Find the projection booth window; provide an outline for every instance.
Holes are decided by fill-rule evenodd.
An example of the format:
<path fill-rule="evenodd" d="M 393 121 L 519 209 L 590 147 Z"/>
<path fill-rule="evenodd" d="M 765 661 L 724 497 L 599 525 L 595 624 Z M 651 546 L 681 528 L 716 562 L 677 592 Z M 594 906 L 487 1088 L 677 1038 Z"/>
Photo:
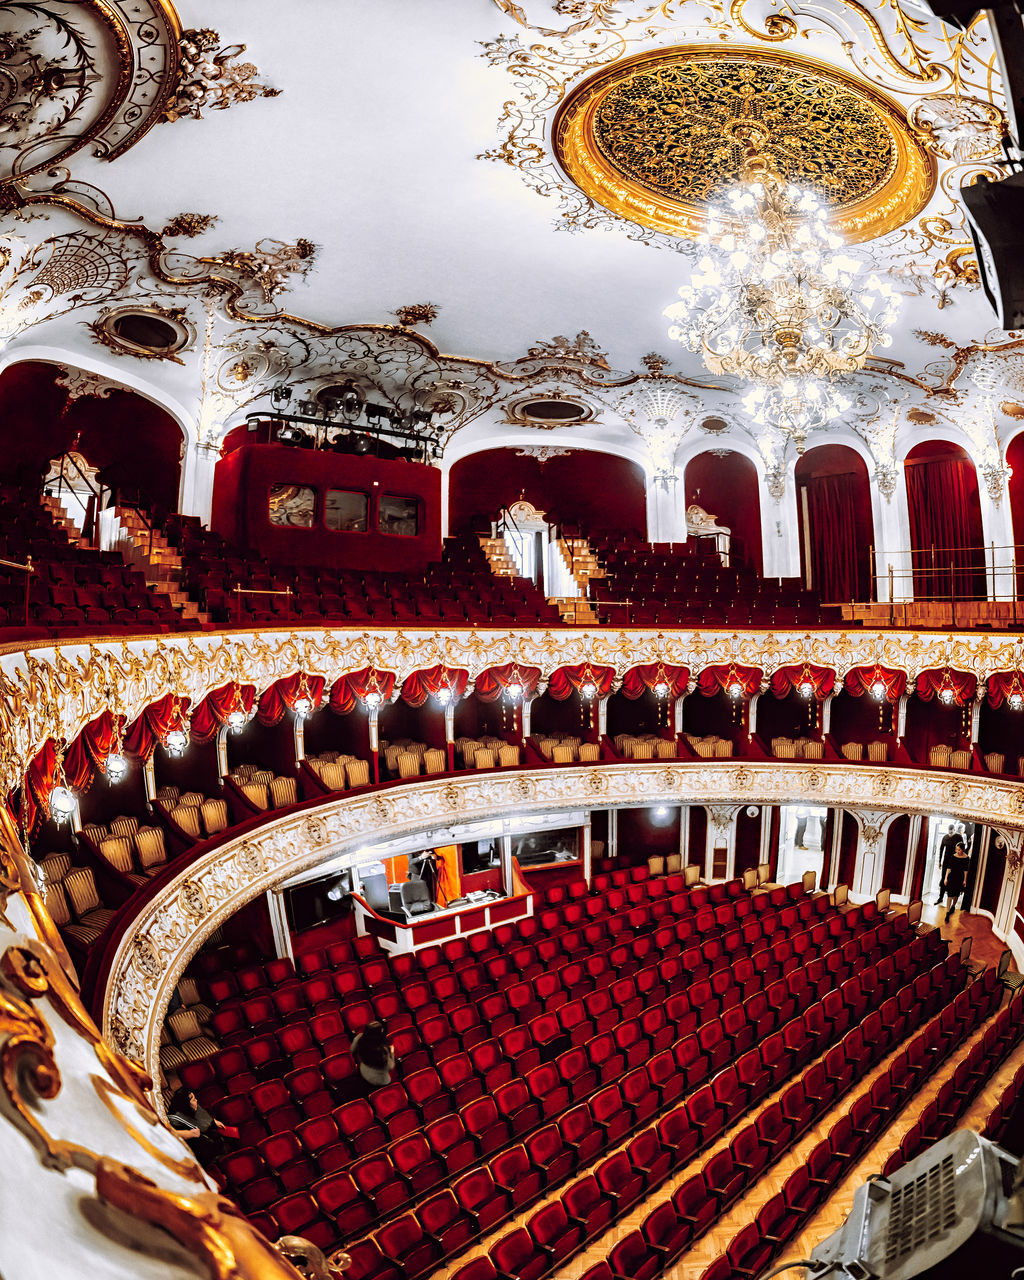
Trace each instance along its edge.
<path fill-rule="evenodd" d="M 328 530 L 337 531 L 366 533 L 368 528 L 368 496 L 363 492 L 328 489 L 325 494 L 324 523 Z"/>
<path fill-rule="evenodd" d="M 378 527 L 380 533 L 403 536 L 417 536 L 419 507 L 418 499 L 389 495 L 382 495 L 379 502 Z"/>
<path fill-rule="evenodd" d="M 268 519 L 272 525 L 289 527 L 310 528 L 314 525 L 316 512 L 316 491 L 313 487 L 282 483 L 275 483 L 270 486 L 268 508 Z"/>

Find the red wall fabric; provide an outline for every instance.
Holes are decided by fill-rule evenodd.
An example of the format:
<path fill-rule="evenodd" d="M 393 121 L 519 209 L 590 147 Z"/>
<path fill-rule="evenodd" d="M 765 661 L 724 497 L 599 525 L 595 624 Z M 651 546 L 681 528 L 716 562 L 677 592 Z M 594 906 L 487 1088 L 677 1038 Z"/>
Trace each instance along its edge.
<path fill-rule="evenodd" d="M 458 703 L 465 694 L 468 684 L 469 672 L 463 669 L 439 665 L 413 672 L 407 677 L 402 686 L 401 695 L 402 699 L 414 708 L 423 706 L 429 698 L 435 698 L 443 690 L 448 691 L 450 702 Z"/>
<path fill-rule="evenodd" d="M 734 539 L 734 550 L 760 573 L 762 569 L 761 520 L 756 467 L 745 455 L 730 451 L 721 458 L 710 452 L 699 454 L 687 463 L 684 475 L 685 500 L 687 507 L 695 502 L 716 517 L 717 522 L 731 529 Z"/>
<path fill-rule="evenodd" d="M 685 693 L 689 680 L 690 672 L 688 667 L 659 663 L 646 663 L 630 668 L 624 675 L 622 683 L 622 692 L 626 697 L 634 700 L 640 698 L 645 691 L 654 689 L 659 682 L 669 686 L 664 698 L 673 700 Z"/>
<path fill-rule="evenodd" d="M 215 472 L 211 527 L 227 539 L 277 563 L 309 564 L 400 572 L 414 572 L 441 558 L 441 471 L 436 467 L 414 462 L 300 449 L 278 444 L 246 445 L 221 458 Z M 318 491 L 314 526 L 307 528 L 272 525 L 268 518 L 269 489 L 274 482 L 308 486 Z M 367 532 L 348 532 L 325 529 L 323 519 L 324 494 L 328 489 L 355 491 L 368 494 Z M 414 498 L 419 502 L 419 532 L 416 537 L 379 533 L 377 502 L 384 495 Z"/>
<path fill-rule="evenodd" d="M 870 547 L 874 542 L 869 475 L 864 461 L 856 451 L 846 446 L 830 444 L 807 450 L 797 461 L 795 475 L 798 492 L 801 562 L 805 572 L 807 567 L 806 543 L 810 543 L 811 586 L 821 600 L 840 602 L 870 599 Z M 808 518 L 805 524 L 803 501 L 799 499 L 801 488 L 806 489 Z"/>
<path fill-rule="evenodd" d="M 248 715 L 251 711 L 255 695 L 255 687 L 251 685 L 238 685 L 233 681 L 212 691 L 196 706 L 191 719 L 191 737 L 193 741 L 204 741 L 214 738 L 219 730 L 227 721 L 229 715 L 239 707 Z"/>
<path fill-rule="evenodd" d="M 591 450 L 574 450 L 567 456 L 554 457 L 541 464 L 535 456 L 519 457 L 515 448 L 483 450 L 457 462 L 451 469 L 449 480 L 449 532 L 486 528 L 501 508 L 515 502 L 522 494 L 556 523 L 577 525 L 584 535 L 590 529 L 633 531 L 646 537 L 646 501 L 644 475 L 641 467 L 619 456 Z"/>
<path fill-rule="evenodd" d="M 300 696 L 306 697 L 311 705 L 310 714 L 321 706 L 326 678 L 322 676 L 305 674 L 297 672 L 274 683 L 264 692 L 259 701 L 257 715 L 261 723 L 268 726 L 277 725 L 283 718 L 286 710 L 294 710 L 295 704 Z"/>
<path fill-rule="evenodd" d="M 940 442 L 929 442 L 916 447 L 906 456 L 905 471 L 912 548 L 914 552 L 914 595 L 919 599 L 966 598 L 984 598 L 985 584 L 982 525 L 977 479 L 973 464 L 962 449 Z"/>
<path fill-rule="evenodd" d="M 100 481 L 122 490 L 126 497 L 140 496 L 144 504 L 162 514 L 177 510 L 182 432 L 175 419 L 151 401 L 128 390 L 112 392 L 107 398 L 82 397 L 69 403 L 66 391 L 54 384 L 60 366 L 30 360 L 7 367 L 0 376 L 0 422 L 4 423 L 0 453 L 0 477 L 19 479 L 23 473 L 40 475 L 48 469 L 48 461 L 71 448 L 76 435 L 80 434 L 79 448 L 90 464 L 100 468 Z"/>
<path fill-rule="evenodd" d="M 547 692 L 554 698 L 560 701 L 567 699 L 574 692 L 579 692 L 585 683 L 594 684 L 595 690 L 592 696 L 594 700 L 607 696 L 610 690 L 615 677 L 614 668 L 595 663 L 583 663 L 558 667 L 552 674 L 548 684 Z"/>
<path fill-rule="evenodd" d="M 836 674 L 834 669 L 807 663 L 781 667 L 774 672 L 770 681 L 770 691 L 776 698 L 785 698 L 794 688 L 798 689 L 802 683 L 808 682 L 814 686 L 814 692 L 808 697 L 823 699 L 833 692 L 836 681 Z"/>
<path fill-rule="evenodd" d="M 972 673 L 960 671 L 952 668 L 936 668 L 921 672 L 915 679 L 915 694 L 926 702 L 939 698 L 940 690 L 947 689 L 952 693 L 952 701 L 945 700 L 948 705 L 962 706 L 973 700 L 977 686 L 977 677 Z"/>
<path fill-rule="evenodd" d="M 1024 432 L 1020 432 L 1012 439 L 1006 449 L 1006 461 L 1013 471 L 1007 483 L 1012 521 L 1014 543 L 1019 546 L 1024 543 Z M 1018 552 L 1016 561 L 1017 565 L 1017 590 L 1018 598 L 1024 597 L 1024 557 Z"/>
<path fill-rule="evenodd" d="M 891 824 L 886 835 L 882 885 L 893 893 L 901 893 L 906 865 L 910 818 L 904 814 L 896 817 Z"/>
<path fill-rule="evenodd" d="M 381 707 L 390 699 L 396 683 L 396 673 L 373 668 L 365 668 L 358 671 L 348 673 L 337 680 L 332 687 L 329 702 L 331 710 L 337 714 L 344 715 L 352 711 L 368 693 L 375 692 L 379 695 L 380 700 L 377 705 Z"/>
<path fill-rule="evenodd" d="M 540 668 L 511 663 L 501 665 L 488 668 L 479 674 L 475 682 L 475 692 L 477 697 L 486 703 L 496 701 L 511 684 L 519 685 L 518 699 L 529 698 L 535 693 L 541 673 Z"/>

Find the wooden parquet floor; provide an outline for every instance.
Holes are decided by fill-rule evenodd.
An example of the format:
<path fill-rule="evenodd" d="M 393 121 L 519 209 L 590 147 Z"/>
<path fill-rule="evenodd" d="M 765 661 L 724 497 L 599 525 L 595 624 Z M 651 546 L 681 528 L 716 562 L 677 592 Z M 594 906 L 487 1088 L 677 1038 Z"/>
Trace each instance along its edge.
<path fill-rule="evenodd" d="M 865 1093 L 905 1047 L 905 1040 L 856 1086 L 775 1165 L 664 1274 L 667 1280 L 698 1280 L 708 1265 L 723 1253 L 736 1234 L 753 1219 L 766 1202 L 779 1192 L 792 1171 L 805 1163 L 808 1155 L 859 1096 Z M 843 1223 L 848 1213 L 853 1193 L 869 1173 L 879 1171 L 900 1140 L 983 1032 L 983 1028 L 948 1059 L 878 1139 L 820 1209 L 791 1248 L 779 1260 L 798 1259 Z M 739 1119 L 715 1144 L 694 1156 L 670 1180 L 555 1273 L 554 1280 L 579 1280 L 592 1265 L 606 1258 L 617 1241 L 640 1227 L 654 1207 L 669 1200 L 677 1188 L 696 1174 L 713 1154 L 729 1146 L 741 1128 L 751 1123 L 758 1113 L 779 1099 L 792 1082 L 792 1078 Z M 973 937 L 971 963 L 995 964 L 1004 948 L 985 917 L 954 913 L 949 925 L 944 924 L 944 911 L 933 905 L 924 907 L 922 922 L 937 927 L 955 950 L 966 935 Z M 432 1280 L 449 1280 L 472 1258 L 488 1252 L 498 1238 L 523 1225 L 545 1204 L 559 1199 L 562 1187 L 505 1223 L 450 1264 L 433 1273 Z M 971 1107 L 986 1115 L 1015 1070 L 1008 1063 L 1003 1084 L 992 1083 Z M 588 1170 L 580 1169 L 570 1181 L 574 1181 L 614 1153 L 610 1150 L 602 1154 Z M 1014 1061 L 1024 1060 L 1024 1046 L 1014 1056 Z M 624 1149 L 634 1135 L 613 1150 Z M 982 1099 L 991 1098 L 986 1108 Z"/>

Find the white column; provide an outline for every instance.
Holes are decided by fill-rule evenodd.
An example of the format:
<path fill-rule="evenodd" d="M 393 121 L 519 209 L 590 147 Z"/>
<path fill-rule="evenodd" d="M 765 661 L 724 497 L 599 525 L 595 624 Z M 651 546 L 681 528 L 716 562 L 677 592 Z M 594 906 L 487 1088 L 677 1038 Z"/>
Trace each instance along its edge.
<path fill-rule="evenodd" d="M 299 765 L 305 757 L 304 736 L 305 718 L 299 715 L 293 715 L 293 740 L 296 764 Z"/>
<path fill-rule="evenodd" d="M 908 833 L 907 851 L 903 884 L 901 888 L 901 895 L 904 899 L 909 901 L 915 870 L 918 849 L 924 818 L 919 814 L 911 815 Z"/>
<path fill-rule="evenodd" d="M 584 879 L 589 888 L 592 878 L 592 815 L 588 809 L 582 832 L 582 869 Z"/>
<path fill-rule="evenodd" d="M 682 475 L 676 470 L 670 474 L 649 476 L 647 480 L 646 495 L 648 538 L 650 542 L 685 542 L 687 535 L 685 513 L 685 495 L 682 484 Z"/>
<path fill-rule="evenodd" d="M 736 818 L 742 806 L 736 805 L 706 806 L 708 815 L 707 834 L 707 843 L 704 879 L 710 882 L 713 876 L 714 849 L 725 847 L 726 853 L 725 880 L 731 879 L 734 874 L 735 860 Z"/>
<path fill-rule="evenodd" d="M 597 729 L 600 737 L 606 736 L 607 730 L 607 711 L 608 697 L 598 699 L 597 707 Z"/>
<path fill-rule="evenodd" d="M 979 469 L 978 480 L 982 527 L 985 550 L 987 593 L 989 600 L 1012 599 L 1014 588 L 1013 530 L 1007 481 L 1005 474 L 997 473 L 993 480 L 993 490 L 989 489 L 985 475 Z"/>
<path fill-rule="evenodd" d="M 779 487 L 781 481 L 771 477 L 772 488 L 778 496 L 773 496 L 764 478 L 759 478 L 759 498 L 761 506 L 763 577 L 800 577 L 801 568 L 796 488 L 793 468 L 786 466 L 784 483 Z"/>
<path fill-rule="evenodd" d="M 913 586 L 911 570 L 909 511 L 907 500 L 904 469 L 901 463 L 895 470 L 895 482 L 891 497 L 887 498 L 880 492 L 876 481 L 871 485 L 875 557 L 876 590 L 878 601 L 889 601 L 889 567 L 894 571 L 892 600 L 909 600 L 913 598 Z"/>
<path fill-rule="evenodd" d="M 611 807 L 608 811 L 608 842 L 607 855 L 610 861 L 618 860 L 618 810 Z"/>
<path fill-rule="evenodd" d="M 290 931 L 288 926 L 282 890 L 268 890 L 267 895 L 268 911 L 272 929 L 276 958 L 289 958 L 294 959 Z"/>
<path fill-rule="evenodd" d="M 897 814 L 871 810 L 858 810 L 848 809 L 844 811 L 857 822 L 858 838 L 853 883 L 850 887 L 851 895 L 862 900 L 873 898 L 882 886 L 887 831 Z"/>
<path fill-rule="evenodd" d="M 179 509 L 182 514 L 196 516 L 208 527 L 211 519 L 215 467 L 220 455 L 220 444 L 207 444 L 189 440 L 185 446 L 179 495 Z"/>
<path fill-rule="evenodd" d="M 684 868 L 688 863 L 690 819 L 690 806 L 685 804 L 680 806 L 680 831 L 679 852 L 681 859 L 681 864 Z"/>
<path fill-rule="evenodd" d="M 1015 931 L 1017 916 L 1017 904 L 1020 893 L 1022 865 L 1021 861 L 1024 832 L 995 829 L 1004 846 L 1001 850 L 997 847 L 990 849 L 990 856 L 1001 856 L 1005 858 L 1004 876 L 993 920 L 993 932 L 1010 947 L 1018 967 L 1024 964 L 1024 946 Z"/>

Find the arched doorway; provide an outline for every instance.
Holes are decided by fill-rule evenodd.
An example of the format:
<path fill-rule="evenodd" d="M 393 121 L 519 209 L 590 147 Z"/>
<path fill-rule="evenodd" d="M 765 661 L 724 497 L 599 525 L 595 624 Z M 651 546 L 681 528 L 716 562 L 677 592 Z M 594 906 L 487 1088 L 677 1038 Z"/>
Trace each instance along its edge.
<path fill-rule="evenodd" d="M 1012 472 L 1008 482 L 1008 490 L 1012 522 L 1014 547 L 1014 563 L 1016 567 L 1016 590 L 1018 601 L 1024 591 L 1024 432 L 1020 432 L 1012 439 L 1006 449 L 1006 461 Z"/>
<path fill-rule="evenodd" d="M 802 574 L 804 586 L 814 591 L 822 602 L 839 603 L 871 599 L 871 550 L 874 540 L 869 475 L 864 459 L 853 448 L 837 444 L 827 444 L 807 450 L 797 461 L 795 472 L 797 490 Z"/>
<path fill-rule="evenodd" d="M 757 473 L 754 464 L 742 454 L 729 450 L 715 450 L 698 454 L 687 463 L 684 474 L 685 506 L 697 503 L 716 518 L 717 523 L 728 527 L 732 533 L 732 554 L 760 574 L 763 566 L 762 553 L 761 522 Z"/>
<path fill-rule="evenodd" d="M 908 452 L 904 466 L 909 515 L 914 596 L 918 600 L 984 599 L 986 594 L 983 535 L 977 477 L 973 463 L 962 448 L 946 441 L 926 441 Z"/>

